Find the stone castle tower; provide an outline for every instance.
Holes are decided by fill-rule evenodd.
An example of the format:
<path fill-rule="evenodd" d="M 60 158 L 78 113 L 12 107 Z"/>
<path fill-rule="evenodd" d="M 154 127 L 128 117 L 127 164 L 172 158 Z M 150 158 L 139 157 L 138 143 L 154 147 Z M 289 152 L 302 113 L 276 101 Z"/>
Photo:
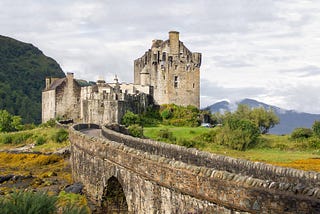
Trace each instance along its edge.
<path fill-rule="evenodd" d="M 134 84 L 139 85 L 153 86 L 153 94 L 156 104 L 168 104 L 173 103 L 184 106 L 191 105 L 198 107 L 200 107 L 200 77 L 201 53 L 192 53 L 179 39 L 179 32 L 173 31 L 169 31 L 169 39 L 165 41 L 161 40 L 153 40 L 151 49 L 150 49 L 141 57 L 134 61 Z"/>

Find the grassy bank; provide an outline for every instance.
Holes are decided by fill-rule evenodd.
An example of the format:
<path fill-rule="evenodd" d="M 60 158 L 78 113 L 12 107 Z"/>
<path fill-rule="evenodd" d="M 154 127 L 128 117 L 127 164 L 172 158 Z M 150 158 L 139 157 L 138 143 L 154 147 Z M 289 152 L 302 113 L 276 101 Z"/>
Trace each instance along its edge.
<path fill-rule="evenodd" d="M 48 152 L 52 152 L 57 150 L 57 149 L 65 147 L 69 145 L 68 137 L 68 133 L 65 129 L 51 128 L 46 128 L 38 128 L 30 130 L 23 131 L 17 132 L 4 133 L 0 133 L 0 150 L 8 150 L 21 147 L 28 145 L 31 145 L 33 151 Z"/>
<path fill-rule="evenodd" d="M 241 151 L 233 150 L 213 142 L 207 142 L 211 140 L 205 140 L 206 133 L 208 133 L 214 129 L 209 128 L 199 127 L 191 128 L 193 127 L 182 127 L 160 126 L 158 127 L 144 127 L 144 134 L 145 136 L 152 139 L 164 141 L 168 143 L 176 144 L 189 147 L 193 147 L 203 151 L 230 156 L 232 157 L 268 163 L 276 165 L 289 167 L 306 170 L 319 171 L 320 173 L 320 150 L 309 148 L 306 141 L 302 140 L 291 140 L 289 135 L 280 136 L 276 135 L 262 135 L 254 146 L 245 151 Z M 166 138 L 162 138 L 161 133 L 164 130 L 172 134 Z"/>

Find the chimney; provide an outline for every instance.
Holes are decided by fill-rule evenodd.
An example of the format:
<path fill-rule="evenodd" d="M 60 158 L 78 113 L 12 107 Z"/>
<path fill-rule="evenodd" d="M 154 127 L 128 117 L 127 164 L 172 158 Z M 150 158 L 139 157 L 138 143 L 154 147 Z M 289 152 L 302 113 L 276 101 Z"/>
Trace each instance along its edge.
<path fill-rule="evenodd" d="M 178 55 L 179 53 L 179 32 L 175 31 L 170 31 L 169 34 L 169 38 L 170 50 L 171 54 Z"/>
<path fill-rule="evenodd" d="M 46 89 L 45 87 L 46 90 L 50 88 L 51 83 L 51 79 L 52 78 L 48 77 L 46 79 Z"/>
<path fill-rule="evenodd" d="M 67 79 L 73 79 L 74 77 L 74 73 L 68 72 L 67 73 Z"/>

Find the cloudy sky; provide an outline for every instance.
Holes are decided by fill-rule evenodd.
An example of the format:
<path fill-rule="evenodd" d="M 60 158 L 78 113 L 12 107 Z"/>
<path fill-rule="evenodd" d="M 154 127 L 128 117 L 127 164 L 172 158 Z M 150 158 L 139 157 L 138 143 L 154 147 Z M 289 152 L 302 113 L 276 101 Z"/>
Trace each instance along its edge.
<path fill-rule="evenodd" d="M 141 56 L 151 45 L 152 39 L 167 39 L 169 30 L 180 31 L 180 39 L 191 51 L 203 53 L 203 60 L 201 71 L 201 106 L 204 107 L 220 100 L 235 101 L 244 98 L 251 98 L 284 108 L 313 113 L 320 113 L 320 0 L 196 0 L 165 0 L 157 1 L 143 0 L 137 1 L 107 0 L 0 0 L 0 34 L 33 44 L 58 62 L 65 72 L 74 72 L 77 78 L 92 80 L 102 77 L 110 82 L 116 73 L 122 82 L 133 82 L 133 60 Z"/>

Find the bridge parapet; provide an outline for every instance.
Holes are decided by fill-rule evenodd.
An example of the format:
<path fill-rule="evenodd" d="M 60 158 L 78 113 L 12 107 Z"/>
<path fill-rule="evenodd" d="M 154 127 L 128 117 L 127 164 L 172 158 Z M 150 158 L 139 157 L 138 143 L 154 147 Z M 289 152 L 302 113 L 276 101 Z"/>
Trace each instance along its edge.
<path fill-rule="evenodd" d="M 124 135 L 102 127 L 102 133 L 107 139 L 91 137 L 75 130 L 89 128 L 83 125 L 70 128 L 70 138 L 72 146 L 72 166 L 74 179 L 83 182 L 90 195 L 94 196 L 96 200 L 100 202 L 108 177 L 116 176 L 124 188 L 130 212 L 150 213 L 150 210 L 166 210 L 170 213 L 180 213 L 189 212 L 193 209 L 198 212 L 210 213 L 214 212 L 225 213 L 230 213 L 234 210 L 241 212 L 260 213 L 311 213 L 320 210 L 319 200 L 320 192 L 316 184 L 320 174 L 276 167 L 255 163 L 246 163 L 246 161 L 202 152 L 196 150 L 145 139 L 139 139 Z M 266 172 L 270 179 L 264 179 L 265 175 L 259 177 L 257 171 L 262 169 L 261 174 Z M 292 175 L 285 179 L 280 177 L 286 174 Z M 279 173 L 279 175 L 272 177 L 268 175 L 274 173 Z"/>
<path fill-rule="evenodd" d="M 147 139 L 136 138 L 131 136 L 116 132 L 105 127 L 102 127 L 102 135 L 109 140 L 124 144 L 125 145 L 132 148 L 170 159 L 197 166 L 202 166 L 214 169 L 248 176 L 259 179 L 280 182 L 284 182 L 294 184 L 298 184 L 306 186 L 320 187 L 320 173 L 309 171 L 298 170 L 296 169 L 276 166 L 259 162 L 254 162 L 236 158 L 205 152 L 203 152 L 193 148 L 188 148 L 180 146 Z"/>

